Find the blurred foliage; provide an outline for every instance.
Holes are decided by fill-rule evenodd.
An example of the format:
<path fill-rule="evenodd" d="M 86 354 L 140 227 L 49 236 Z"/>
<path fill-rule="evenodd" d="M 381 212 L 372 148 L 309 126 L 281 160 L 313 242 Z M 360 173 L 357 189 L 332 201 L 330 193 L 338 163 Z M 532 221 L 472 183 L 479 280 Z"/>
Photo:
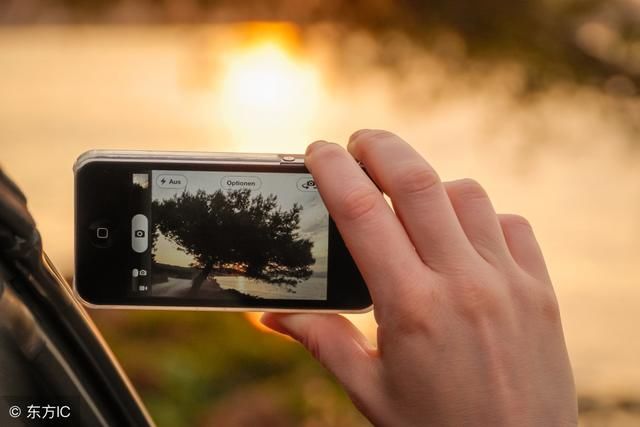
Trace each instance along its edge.
<path fill-rule="evenodd" d="M 158 427 L 188 426 L 245 427 L 361 427 L 371 425 L 357 411 L 338 384 L 300 345 L 280 336 L 262 332 L 241 314 L 233 313 L 98 310 L 90 313 L 143 399 Z M 580 424 L 586 426 L 636 426 L 640 417 L 640 404 L 639 400 L 579 396 Z"/>
<path fill-rule="evenodd" d="M 133 23 L 138 24 L 161 23 L 215 23 L 260 20 L 293 22 L 303 27 L 319 23 L 328 23 L 366 29 L 377 35 L 399 30 L 436 49 L 442 48 L 442 34 L 454 35 L 445 39 L 445 51 L 452 43 L 469 55 L 493 58 L 515 59 L 527 65 L 531 87 L 536 87 L 559 78 L 602 84 L 613 78 L 609 85 L 614 92 L 633 94 L 640 78 L 640 3 L 634 0 L 488 0 L 480 2 L 437 0 L 424 1 L 416 0 L 355 0 L 300 1 L 292 0 L 250 0 L 239 2 L 232 0 L 37 0 L 30 1 L 10 0 L 0 4 L 0 23 L 16 24 L 47 23 Z"/>
<path fill-rule="evenodd" d="M 320 365 L 312 359 L 300 345 L 275 334 L 266 334 L 255 327 L 242 314 L 199 312 L 151 312 L 108 311 L 92 311 L 92 316 L 145 402 L 152 416 L 159 426 L 267 426 L 274 427 L 305 426 L 363 426 L 369 424 L 357 412 L 346 395 Z"/>

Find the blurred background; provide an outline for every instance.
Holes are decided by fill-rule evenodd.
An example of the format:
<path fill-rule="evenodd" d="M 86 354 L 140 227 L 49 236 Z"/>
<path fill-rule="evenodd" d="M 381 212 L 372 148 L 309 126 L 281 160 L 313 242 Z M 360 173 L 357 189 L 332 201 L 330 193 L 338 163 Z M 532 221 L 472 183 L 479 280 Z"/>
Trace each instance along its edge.
<path fill-rule="evenodd" d="M 582 426 L 628 426 L 640 424 L 640 127 L 640 0 L 402 1 L 188 0 L 0 0 L 0 163 L 27 194 L 49 255 L 70 280 L 73 274 L 73 210 L 72 163 L 81 152 L 94 148 L 114 148 L 301 153 L 309 142 L 321 138 L 345 144 L 351 132 L 361 127 L 390 129 L 412 143 L 448 179 L 472 176 L 484 184 L 499 212 L 517 212 L 530 218 L 543 247 L 558 295 L 578 389 Z M 295 343 L 259 330 L 254 316 L 239 314 L 99 311 L 91 313 L 160 426 L 368 426 L 330 376 Z M 375 340 L 375 324 L 371 314 L 351 317 L 370 338 Z"/>

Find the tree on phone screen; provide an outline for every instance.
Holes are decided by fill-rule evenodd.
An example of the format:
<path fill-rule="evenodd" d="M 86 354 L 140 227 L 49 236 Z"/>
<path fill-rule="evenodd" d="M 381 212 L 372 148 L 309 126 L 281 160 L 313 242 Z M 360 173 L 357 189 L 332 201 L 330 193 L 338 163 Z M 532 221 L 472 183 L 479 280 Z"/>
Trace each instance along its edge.
<path fill-rule="evenodd" d="M 312 273 L 311 267 L 315 262 L 311 252 L 313 245 L 311 240 L 300 237 L 299 233 L 301 205 L 295 204 L 288 210 L 282 209 L 277 202 L 277 196 L 272 194 L 265 196 L 259 194 L 252 197 L 249 189 L 224 192 L 220 189 L 211 194 L 199 189 L 196 193 L 185 192 L 162 201 L 153 201 L 152 212 L 155 226 L 154 236 L 159 232 L 195 259 L 193 266 L 201 270 L 192 282 L 191 293 L 197 293 L 203 283 L 211 275 L 238 275 L 261 280 L 270 284 L 294 286 L 310 277 Z"/>

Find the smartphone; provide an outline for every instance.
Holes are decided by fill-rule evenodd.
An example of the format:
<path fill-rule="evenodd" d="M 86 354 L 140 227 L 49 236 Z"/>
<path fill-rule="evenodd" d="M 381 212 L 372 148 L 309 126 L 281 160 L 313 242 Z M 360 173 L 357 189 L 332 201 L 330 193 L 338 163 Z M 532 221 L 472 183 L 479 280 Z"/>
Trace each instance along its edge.
<path fill-rule="evenodd" d="M 80 301 L 93 308 L 133 308 L 198 309 L 240 311 L 294 311 L 363 312 L 371 309 L 371 299 L 366 286 L 319 194 L 313 178 L 304 166 L 303 155 L 167 152 L 93 150 L 81 155 L 74 164 L 75 186 L 75 265 L 74 290 Z"/>

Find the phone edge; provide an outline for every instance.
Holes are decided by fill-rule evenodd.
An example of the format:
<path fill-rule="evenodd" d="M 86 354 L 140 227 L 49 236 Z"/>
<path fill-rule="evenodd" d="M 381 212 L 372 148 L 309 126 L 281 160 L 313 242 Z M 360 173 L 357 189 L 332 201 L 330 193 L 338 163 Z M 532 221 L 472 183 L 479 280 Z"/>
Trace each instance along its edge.
<path fill-rule="evenodd" d="M 311 308 L 299 309 L 269 308 L 263 308 L 256 311 L 256 307 L 216 307 L 194 306 L 162 306 L 140 305 L 128 305 L 94 304 L 87 301 L 78 293 L 74 278 L 72 285 L 73 294 L 78 301 L 85 307 L 98 310 L 107 309 L 141 310 L 152 311 L 197 311 L 220 312 L 257 312 L 261 313 L 265 312 L 284 313 L 315 313 L 338 314 L 362 314 L 367 313 L 373 310 L 373 304 L 361 309 L 346 310 L 336 309 L 315 309 Z"/>
<path fill-rule="evenodd" d="M 168 151 L 144 150 L 112 150 L 94 149 L 85 152 L 78 156 L 73 166 L 74 177 L 85 165 L 95 161 L 107 161 L 114 162 L 123 161 L 156 162 L 160 161 L 172 163 L 187 162 L 210 164 L 239 164 L 250 163 L 256 165 L 304 165 L 304 154 L 274 153 L 248 153 L 214 152 Z"/>
<path fill-rule="evenodd" d="M 304 164 L 304 155 L 298 154 L 274 154 L 207 152 L 137 150 L 110 150 L 94 149 L 82 153 L 73 164 L 74 180 L 74 200 L 76 196 L 75 191 L 75 182 L 78 172 L 89 163 L 96 161 L 110 161 L 114 162 L 130 160 L 156 162 L 160 160 L 170 162 L 194 161 L 199 163 L 220 164 L 230 164 L 250 162 L 254 164 L 280 164 L 299 165 Z M 334 309 L 291 309 L 267 308 L 259 310 L 249 307 L 214 307 L 192 306 L 160 306 L 138 305 L 108 305 L 94 304 L 87 301 L 77 291 L 75 266 L 78 262 L 74 262 L 74 274 L 72 285 L 73 294 L 83 306 L 93 309 L 157 310 L 178 311 L 244 312 L 309 313 L 328 313 L 363 314 L 373 310 L 373 303 L 361 309 L 346 310 Z M 76 203 L 74 202 L 74 234 L 76 231 Z M 76 256 L 74 246 L 74 261 Z"/>

